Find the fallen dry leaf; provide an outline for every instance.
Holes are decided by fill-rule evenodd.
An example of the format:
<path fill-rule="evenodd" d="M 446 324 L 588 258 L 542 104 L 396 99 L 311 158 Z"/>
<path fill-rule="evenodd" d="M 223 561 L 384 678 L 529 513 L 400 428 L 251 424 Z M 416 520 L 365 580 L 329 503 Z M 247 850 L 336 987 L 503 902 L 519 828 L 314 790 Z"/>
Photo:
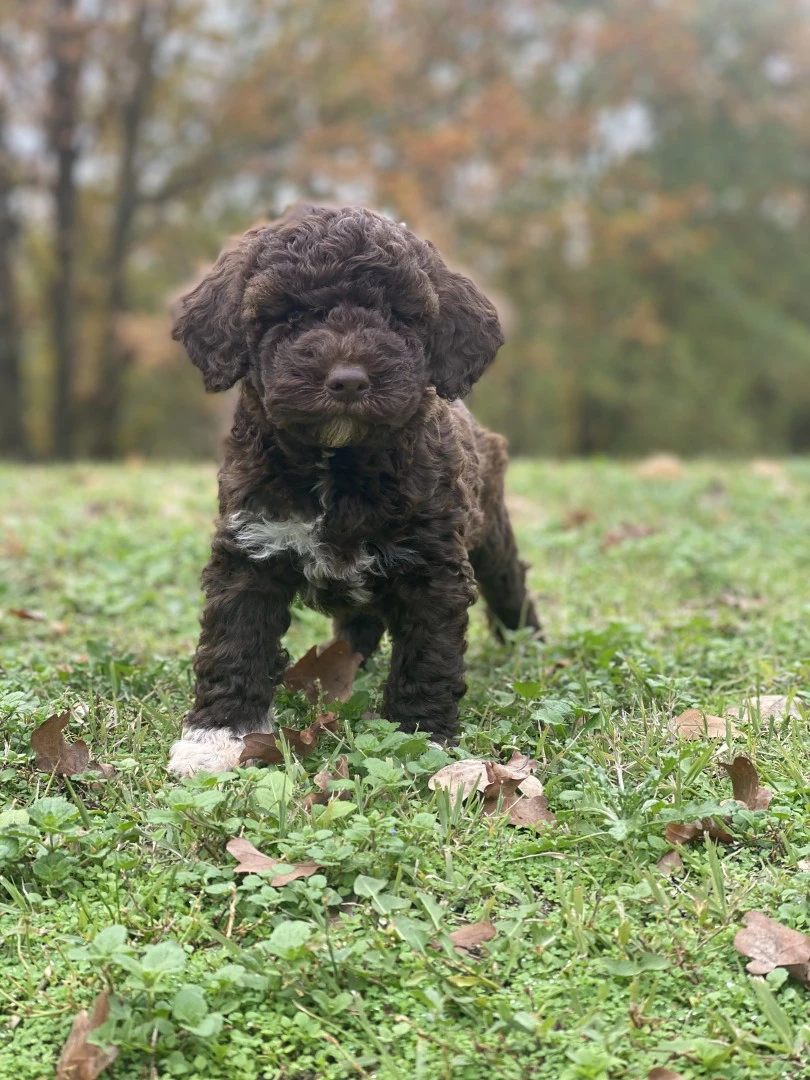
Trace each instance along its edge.
<path fill-rule="evenodd" d="M 27 546 L 15 535 L 9 530 L 5 522 L 3 522 L 3 530 L 6 535 L 0 551 L 4 557 L 13 558 L 17 558 L 27 554 Z"/>
<path fill-rule="evenodd" d="M 468 759 L 454 762 L 442 768 L 428 780 L 429 790 L 446 789 L 454 803 L 460 791 L 461 797 L 466 800 L 474 790 L 481 792 L 488 782 L 486 767 L 487 762 L 482 759 Z"/>
<path fill-rule="evenodd" d="M 687 710 L 674 718 L 673 723 L 679 735 L 686 739 L 713 738 L 725 738 L 728 726 L 732 735 L 737 733 L 736 729 L 732 723 L 724 718 L 710 715 L 705 713 L 700 710 L 692 708 Z"/>
<path fill-rule="evenodd" d="M 563 529 L 570 531 L 581 527 L 596 520 L 596 515 L 592 510 L 582 507 L 573 507 L 568 510 L 562 524 Z"/>
<path fill-rule="evenodd" d="M 556 817 L 548 808 L 548 801 L 544 794 L 542 785 L 538 779 L 531 774 L 538 762 L 516 752 L 506 765 L 486 762 L 487 783 L 483 790 L 484 800 L 483 811 L 484 815 L 507 814 L 507 824 L 530 827 L 542 823 L 548 824 L 556 821 Z"/>
<path fill-rule="evenodd" d="M 46 615 L 40 611 L 28 609 L 9 609 L 7 614 L 9 614 L 23 620 L 36 621 L 45 621 Z"/>
<path fill-rule="evenodd" d="M 747 758 L 739 756 L 731 763 L 720 763 L 730 777 L 735 800 L 749 810 L 763 810 L 767 808 L 773 796 L 772 792 L 759 786 L 759 779 L 755 768 Z M 712 838 L 724 843 L 732 843 L 733 837 L 723 826 L 728 823 L 728 819 L 707 817 L 690 822 L 667 824 L 665 831 L 665 839 L 672 844 L 683 844 L 703 837 L 706 833 Z"/>
<path fill-rule="evenodd" d="M 493 938 L 496 934 L 496 928 L 488 921 L 481 921 L 461 927 L 449 934 L 449 938 L 457 950 L 462 951 L 474 950 L 483 943 Z"/>
<path fill-rule="evenodd" d="M 313 704 L 317 704 L 321 693 L 325 701 L 346 701 L 351 697 L 354 678 L 363 660 L 361 653 L 353 653 L 347 641 L 337 640 L 323 646 L 313 646 L 298 662 L 287 669 L 284 678 L 284 684 L 288 689 L 302 692 Z"/>
<path fill-rule="evenodd" d="M 505 799 L 500 812 L 508 811 L 507 823 L 517 827 L 532 827 L 542 824 L 556 824 L 556 815 L 548 809 L 548 800 L 544 795 L 527 797 L 523 797 L 519 795 L 511 797 L 509 803 Z M 484 810 L 485 814 L 497 813 L 497 803 L 490 810 L 485 802 Z"/>
<path fill-rule="evenodd" d="M 76 1016 L 58 1062 L 55 1075 L 56 1080 L 94 1080 L 117 1058 L 119 1051 L 115 1046 L 100 1047 L 87 1042 L 87 1037 L 106 1022 L 109 1015 L 109 1000 L 106 992 L 102 992 L 96 997 L 92 1014 L 88 1014 L 87 1010 L 81 1010 Z"/>
<path fill-rule="evenodd" d="M 515 750 L 507 764 L 485 761 L 484 764 L 487 777 L 487 783 L 482 792 L 486 800 L 496 796 L 502 791 L 506 793 L 515 791 L 522 782 L 528 779 L 537 767 L 537 761 Z"/>
<path fill-rule="evenodd" d="M 271 878 L 269 882 L 271 886 L 281 887 L 295 880 L 311 876 L 321 868 L 316 862 L 310 862 L 294 864 L 272 858 L 263 854 L 249 841 L 242 836 L 227 841 L 226 849 L 239 863 L 234 869 L 234 873 L 257 873 L 274 870 L 280 866 L 288 866 L 288 870 Z"/>
<path fill-rule="evenodd" d="M 683 466 L 680 460 L 676 455 L 668 453 L 656 453 L 639 462 L 636 469 L 638 475 L 645 478 L 656 479 L 679 479 L 683 474 Z"/>
<path fill-rule="evenodd" d="M 734 945 L 737 951 L 750 959 L 745 970 L 754 975 L 764 975 L 778 967 L 784 967 L 792 977 L 810 988 L 810 937 L 774 921 L 761 912 L 754 910 L 744 916 L 745 929 L 738 931 L 734 939 Z"/>
<path fill-rule="evenodd" d="M 629 523 L 625 522 L 616 527 L 605 532 L 600 543 L 600 549 L 604 552 L 628 541 L 642 539 L 655 534 L 658 530 L 651 526 Z"/>
<path fill-rule="evenodd" d="M 508 824 L 528 827 L 543 823 L 554 823 L 556 816 L 549 809 L 541 782 L 532 775 L 537 766 L 537 761 L 516 751 L 506 764 L 479 759 L 469 759 L 452 763 L 442 768 L 428 780 L 430 790 L 446 789 L 454 801 L 460 795 L 464 801 L 475 791 L 483 797 L 483 811 L 485 815 L 506 814 Z"/>
<path fill-rule="evenodd" d="M 648 1080 L 684 1080 L 681 1074 L 664 1067 L 655 1067 L 648 1072 Z"/>
<path fill-rule="evenodd" d="M 677 851 L 669 851 L 660 858 L 656 864 L 659 871 L 663 874 L 669 876 L 683 871 L 684 867 L 683 861 Z"/>
<path fill-rule="evenodd" d="M 666 827 L 664 836 L 668 843 L 677 844 L 684 844 L 707 835 L 716 840 L 723 843 L 732 843 L 733 837 L 718 822 L 711 818 L 705 818 L 686 823 L 670 823 Z"/>
<path fill-rule="evenodd" d="M 326 731 L 334 733 L 337 726 L 337 719 L 333 713 L 325 713 L 317 716 L 315 721 L 308 728 L 298 729 L 283 727 L 277 732 L 266 733 L 260 732 L 247 733 L 243 738 L 244 748 L 239 760 L 239 765 L 251 760 L 261 760 L 268 764 L 278 764 L 284 762 L 284 755 L 280 747 L 279 736 L 283 735 L 292 750 L 300 757 L 305 757 L 314 749 L 320 734 Z"/>
<path fill-rule="evenodd" d="M 794 494 L 794 488 L 783 463 L 769 459 L 759 458 L 751 461 L 751 471 L 756 477 L 772 480 L 775 493 L 787 496 Z"/>
<path fill-rule="evenodd" d="M 719 603 L 727 607 L 733 608 L 743 612 L 747 612 L 759 609 L 765 604 L 765 598 L 760 595 L 752 597 L 744 597 L 728 592 L 723 592 L 717 598 Z"/>
<path fill-rule="evenodd" d="M 750 718 L 758 713 L 761 720 L 773 718 L 783 719 L 787 716 L 799 719 L 801 718 L 796 700 L 790 699 L 785 695 L 762 695 L 758 698 L 749 698 L 741 708 L 735 707 L 728 710 L 729 715 L 738 718 Z"/>
<path fill-rule="evenodd" d="M 334 780 L 349 778 L 348 765 L 348 759 L 346 755 L 342 755 L 336 760 L 333 773 L 325 769 L 316 774 L 313 779 L 315 786 L 319 789 L 317 793 L 309 794 L 303 801 L 304 805 L 310 808 L 314 805 L 326 805 L 330 798 L 345 799 L 349 798 L 352 793 L 348 790 L 341 790 L 330 794 L 328 790 L 329 783 Z"/>
<path fill-rule="evenodd" d="M 81 738 L 70 743 L 65 740 L 62 733 L 68 722 L 70 714 L 66 712 L 52 715 L 31 733 L 31 746 L 35 755 L 35 767 L 41 771 L 66 776 L 71 776 L 88 771 L 98 771 L 107 776 L 114 774 L 114 767 L 90 760 L 90 754 L 86 743 Z"/>
<path fill-rule="evenodd" d="M 742 756 L 738 756 L 730 763 L 720 762 L 721 766 L 726 770 L 732 782 L 733 794 L 735 799 L 751 810 L 763 810 L 767 808 L 774 795 L 769 789 L 759 787 L 758 773 L 750 760 Z"/>

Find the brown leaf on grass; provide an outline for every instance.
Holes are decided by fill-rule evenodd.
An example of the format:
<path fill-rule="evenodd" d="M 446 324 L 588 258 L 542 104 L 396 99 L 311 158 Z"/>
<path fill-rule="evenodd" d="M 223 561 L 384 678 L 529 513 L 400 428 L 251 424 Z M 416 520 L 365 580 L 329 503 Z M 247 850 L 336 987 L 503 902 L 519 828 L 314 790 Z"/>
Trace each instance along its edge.
<path fill-rule="evenodd" d="M 298 662 L 287 669 L 284 678 L 284 684 L 288 689 L 302 692 L 313 704 L 317 704 L 321 693 L 325 701 L 346 701 L 351 697 L 353 681 L 363 659 L 361 654 L 352 652 L 348 642 L 341 640 L 336 640 L 324 646 L 314 646 Z"/>
<path fill-rule="evenodd" d="M 482 759 L 466 759 L 450 763 L 436 772 L 428 781 L 429 790 L 446 789 L 454 803 L 460 791 L 462 799 L 466 800 L 474 790 L 481 792 L 488 782 L 486 766 L 487 762 Z"/>
<path fill-rule="evenodd" d="M 723 592 L 717 598 L 719 603 L 727 607 L 733 608 L 745 613 L 759 609 L 765 604 L 765 598 L 758 594 L 753 597 L 745 597 L 729 592 Z"/>
<path fill-rule="evenodd" d="M 86 743 L 81 738 L 69 743 L 64 739 L 62 732 L 67 725 L 70 715 L 68 711 L 51 716 L 31 733 L 31 746 L 35 755 L 35 767 L 41 771 L 64 776 L 71 776 L 88 771 L 98 771 L 107 776 L 114 774 L 114 767 L 90 760 L 90 754 Z"/>
<path fill-rule="evenodd" d="M 668 843 L 677 844 L 687 843 L 707 835 L 716 840 L 723 843 L 731 843 L 734 837 L 729 833 L 717 822 L 711 818 L 705 818 L 686 823 L 671 823 L 666 826 L 664 837 Z"/>
<path fill-rule="evenodd" d="M 759 786 L 759 779 L 755 768 L 747 758 L 739 756 L 731 763 L 720 763 L 731 779 L 734 797 L 736 801 L 750 810 L 763 810 L 767 808 L 773 796 L 772 792 Z M 733 837 L 723 826 L 728 823 L 728 818 L 717 819 L 708 817 L 690 822 L 667 824 L 665 831 L 665 838 L 669 843 L 683 844 L 707 835 L 714 839 L 724 843 L 732 843 Z"/>
<path fill-rule="evenodd" d="M 284 761 L 284 756 L 278 744 L 278 733 L 273 732 L 269 733 L 254 732 L 246 734 L 243 738 L 244 748 L 237 763 L 242 764 L 254 760 L 261 760 L 268 764 L 278 764 Z"/>
<path fill-rule="evenodd" d="M 449 934 L 450 940 L 458 951 L 474 950 L 483 943 L 493 938 L 497 932 L 494 926 L 488 921 L 481 921 L 461 927 Z"/>
<path fill-rule="evenodd" d="M 333 713 L 324 713 L 317 716 L 315 721 L 308 728 L 300 729 L 281 727 L 278 732 L 265 733 L 261 732 L 248 733 L 243 737 L 244 749 L 239 760 L 239 765 L 251 760 L 261 760 L 268 764 L 278 764 L 284 762 L 284 755 L 280 747 L 279 736 L 283 735 L 292 750 L 300 757 L 306 757 L 314 748 L 321 733 L 325 731 L 334 733 L 337 726 L 337 719 Z"/>
<path fill-rule="evenodd" d="M 309 794 L 303 801 L 304 805 L 309 808 L 315 805 L 326 805 L 330 798 L 345 799 L 350 798 L 351 792 L 347 790 L 336 791 L 330 794 L 328 788 L 330 781 L 349 778 L 348 765 L 348 759 L 346 755 L 342 755 L 336 760 L 333 773 L 325 769 L 316 774 L 313 779 L 315 786 L 319 789 L 317 793 Z"/>
<path fill-rule="evenodd" d="M 485 763 L 487 783 L 482 793 L 484 797 L 483 814 L 507 814 L 507 824 L 531 827 L 541 823 L 548 824 L 556 822 L 556 817 L 548 808 L 548 801 L 543 792 L 542 783 L 530 773 L 538 766 L 536 761 L 516 752 L 507 764 Z"/>
<path fill-rule="evenodd" d="M 234 869 L 234 873 L 258 873 L 266 871 L 272 871 L 281 866 L 287 866 L 288 870 L 271 878 L 269 882 L 271 886 L 281 887 L 295 880 L 311 876 L 321 868 L 316 862 L 293 864 L 264 855 L 249 841 L 242 836 L 229 840 L 225 848 L 239 863 Z"/>
<path fill-rule="evenodd" d="M 794 488 L 782 462 L 769 459 L 759 458 L 751 461 L 751 472 L 757 477 L 771 480 L 777 494 L 784 495 L 790 495 L 794 494 Z"/>
<path fill-rule="evenodd" d="M 599 548 L 604 552 L 628 541 L 646 538 L 657 533 L 657 529 L 651 526 L 625 522 L 604 533 Z"/>
<path fill-rule="evenodd" d="M 750 760 L 742 756 L 737 756 L 731 763 L 721 762 L 721 766 L 726 770 L 732 782 L 733 794 L 735 799 L 751 810 L 763 810 L 767 808 L 774 795 L 769 789 L 759 787 L 758 773 Z"/>
<path fill-rule="evenodd" d="M 639 462 L 636 469 L 638 475 L 644 478 L 655 479 L 679 479 L 683 473 L 683 466 L 680 460 L 676 455 L 668 453 L 656 453 Z"/>
<path fill-rule="evenodd" d="M 761 720 L 773 718 L 783 719 L 787 716 L 799 719 L 801 718 L 796 700 L 790 699 L 785 695 L 761 695 L 761 696 L 748 699 L 741 708 L 735 707 L 728 710 L 728 714 L 736 718 L 748 719 L 758 714 Z"/>
<path fill-rule="evenodd" d="M 737 733 L 735 726 L 724 718 L 710 715 L 701 710 L 692 708 L 687 710 L 674 718 L 673 723 L 679 735 L 686 739 L 692 740 L 702 738 L 725 738 L 728 726 L 732 735 Z"/>
<path fill-rule="evenodd" d="M 664 1067 L 655 1067 L 648 1072 L 648 1080 L 684 1080 L 681 1074 Z"/>
<path fill-rule="evenodd" d="M 40 611 L 22 608 L 20 609 L 9 609 L 8 614 L 23 620 L 42 622 L 46 620 L 46 615 Z"/>
<path fill-rule="evenodd" d="M 517 827 L 534 827 L 541 824 L 556 824 L 556 815 L 548 809 L 548 800 L 544 795 L 527 797 L 521 797 L 518 793 L 517 797 L 511 795 L 509 803 L 504 800 L 502 811 L 508 810 L 507 823 Z M 484 814 L 497 813 L 497 803 L 489 810 L 485 802 Z"/>
<path fill-rule="evenodd" d="M 683 861 L 677 851 L 669 851 L 660 858 L 657 863 L 657 868 L 663 875 L 670 876 L 683 871 L 684 867 Z"/>
<path fill-rule="evenodd" d="M 431 791 L 440 788 L 447 789 L 453 799 L 462 791 L 462 798 L 467 799 L 474 789 L 487 798 L 497 795 L 501 790 L 514 791 L 520 783 L 528 778 L 537 766 L 537 762 L 516 751 L 507 763 L 503 764 L 483 759 L 466 759 L 454 762 L 442 768 L 427 781 Z M 530 794 L 542 794 L 542 785 L 539 791 L 535 790 Z"/>
<path fill-rule="evenodd" d="M 429 789 L 443 788 L 449 792 L 451 799 L 455 800 L 460 792 L 464 801 L 476 790 L 483 798 L 483 811 L 485 815 L 506 814 L 508 824 L 519 826 L 532 826 L 556 821 L 555 815 L 549 810 L 541 782 L 532 775 L 537 766 L 537 761 L 516 751 L 506 764 L 479 759 L 469 759 L 452 763 L 438 771 L 428 782 Z"/>
<path fill-rule="evenodd" d="M 568 510 L 563 520 L 562 527 L 566 530 L 574 530 L 583 526 L 596 520 L 596 514 L 591 510 L 585 507 L 573 507 Z"/>
<path fill-rule="evenodd" d="M 496 796 L 501 792 L 507 793 L 515 791 L 520 784 L 532 775 L 537 767 L 538 762 L 516 750 L 506 764 L 484 761 L 487 783 L 482 792 L 486 800 Z"/>
<path fill-rule="evenodd" d="M 106 992 L 102 992 L 96 998 L 92 1014 L 82 1009 L 76 1016 L 56 1067 L 55 1080 L 94 1080 L 117 1058 L 119 1051 L 115 1046 L 101 1047 L 88 1043 L 87 1036 L 103 1025 L 109 1016 L 109 1000 Z"/>
<path fill-rule="evenodd" d="M 778 967 L 784 967 L 792 977 L 810 988 L 810 937 L 774 921 L 761 912 L 754 910 L 744 916 L 745 929 L 738 931 L 734 939 L 734 946 L 739 953 L 750 958 L 745 970 L 754 975 L 764 975 Z"/>
<path fill-rule="evenodd" d="M 27 554 L 27 547 L 19 538 L 8 530 L 4 522 L 4 532 L 6 532 L 6 536 L 0 548 L 0 552 L 4 557 L 13 558 L 18 558 Z"/>

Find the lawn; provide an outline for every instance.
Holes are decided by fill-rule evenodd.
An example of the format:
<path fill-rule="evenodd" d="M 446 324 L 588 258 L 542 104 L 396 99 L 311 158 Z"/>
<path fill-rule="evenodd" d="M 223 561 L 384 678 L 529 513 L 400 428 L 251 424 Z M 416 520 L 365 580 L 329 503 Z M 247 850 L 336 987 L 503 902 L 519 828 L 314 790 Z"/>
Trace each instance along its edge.
<path fill-rule="evenodd" d="M 646 475 L 618 463 L 560 464 L 517 461 L 511 469 L 509 500 L 548 635 L 543 646 L 518 635 L 505 647 L 490 641 L 481 612 L 474 610 L 460 745 L 446 754 L 374 717 L 386 666 L 385 653 L 360 675 L 337 723 L 302 760 L 287 749 L 286 763 L 175 783 L 165 773 L 166 755 L 190 700 L 201 569 L 216 503 L 213 467 L 170 465 L 0 469 L 0 697 L 5 739 L 0 806 L 0 1080 L 49 1077 L 77 1012 L 110 992 L 108 1032 L 120 1053 L 104 1076 L 326 1080 L 353 1077 L 477 1080 L 642 1078 L 658 1066 L 690 1078 L 809 1078 L 808 990 L 779 967 L 762 979 L 749 976 L 733 942 L 746 911 L 758 910 L 799 931 L 810 931 L 810 462 L 686 465 L 678 475 Z M 465 756 L 505 762 L 516 749 L 533 757 L 556 823 L 523 829 L 482 813 L 478 794 L 462 803 L 426 784 L 439 767 Z M 93 758 L 116 771 L 63 778 L 35 769 L 30 735 L 47 716 L 69 709 L 68 738 L 86 740 Z M 682 739 L 672 719 L 692 706 L 722 718 L 758 694 L 789 695 L 791 716 L 751 708 L 718 738 Z M 277 887 L 268 873 L 236 873 L 225 843 L 240 835 L 285 864 L 317 863 L 317 872 Z M 726 818 L 731 843 L 701 838 L 679 849 L 683 867 L 662 871 L 666 825 L 714 815 Z M 732 806 L 730 780 L 719 763 L 747 756 L 774 797 L 766 811 Z M 295 614 L 288 644 L 294 656 L 329 636 L 326 620 L 303 609 Z M 309 806 L 315 776 L 346 754 L 349 776 L 326 805 Z M 302 696 L 281 692 L 277 712 L 284 725 L 305 728 L 316 713 Z M 456 950 L 448 934 L 485 920 L 497 933 L 476 949 Z"/>

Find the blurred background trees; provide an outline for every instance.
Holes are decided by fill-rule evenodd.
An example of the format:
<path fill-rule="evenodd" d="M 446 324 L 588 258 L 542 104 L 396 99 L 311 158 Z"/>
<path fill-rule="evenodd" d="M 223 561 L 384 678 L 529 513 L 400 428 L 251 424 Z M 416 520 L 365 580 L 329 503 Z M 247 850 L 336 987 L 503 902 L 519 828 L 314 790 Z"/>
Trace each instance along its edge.
<path fill-rule="evenodd" d="M 231 235 L 301 199 L 371 204 L 429 237 L 498 299 L 509 340 L 473 400 L 480 417 L 508 434 L 515 452 L 552 454 L 631 453 L 663 448 L 685 453 L 810 451 L 810 6 L 803 0 L 251 0 L 0 0 L 0 453 L 28 457 L 112 456 L 135 452 L 185 456 L 214 454 L 227 405 L 203 394 L 195 372 L 168 338 L 168 306 Z"/>

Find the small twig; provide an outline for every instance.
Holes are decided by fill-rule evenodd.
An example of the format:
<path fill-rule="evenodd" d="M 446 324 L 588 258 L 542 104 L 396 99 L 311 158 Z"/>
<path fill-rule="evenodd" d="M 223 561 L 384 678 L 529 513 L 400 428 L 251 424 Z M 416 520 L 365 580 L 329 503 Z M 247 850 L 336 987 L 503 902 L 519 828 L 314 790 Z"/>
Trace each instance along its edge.
<path fill-rule="evenodd" d="M 235 920 L 237 897 L 236 885 L 232 885 L 231 896 L 229 907 L 229 913 L 224 936 L 228 939 L 231 937 L 233 930 Z"/>

